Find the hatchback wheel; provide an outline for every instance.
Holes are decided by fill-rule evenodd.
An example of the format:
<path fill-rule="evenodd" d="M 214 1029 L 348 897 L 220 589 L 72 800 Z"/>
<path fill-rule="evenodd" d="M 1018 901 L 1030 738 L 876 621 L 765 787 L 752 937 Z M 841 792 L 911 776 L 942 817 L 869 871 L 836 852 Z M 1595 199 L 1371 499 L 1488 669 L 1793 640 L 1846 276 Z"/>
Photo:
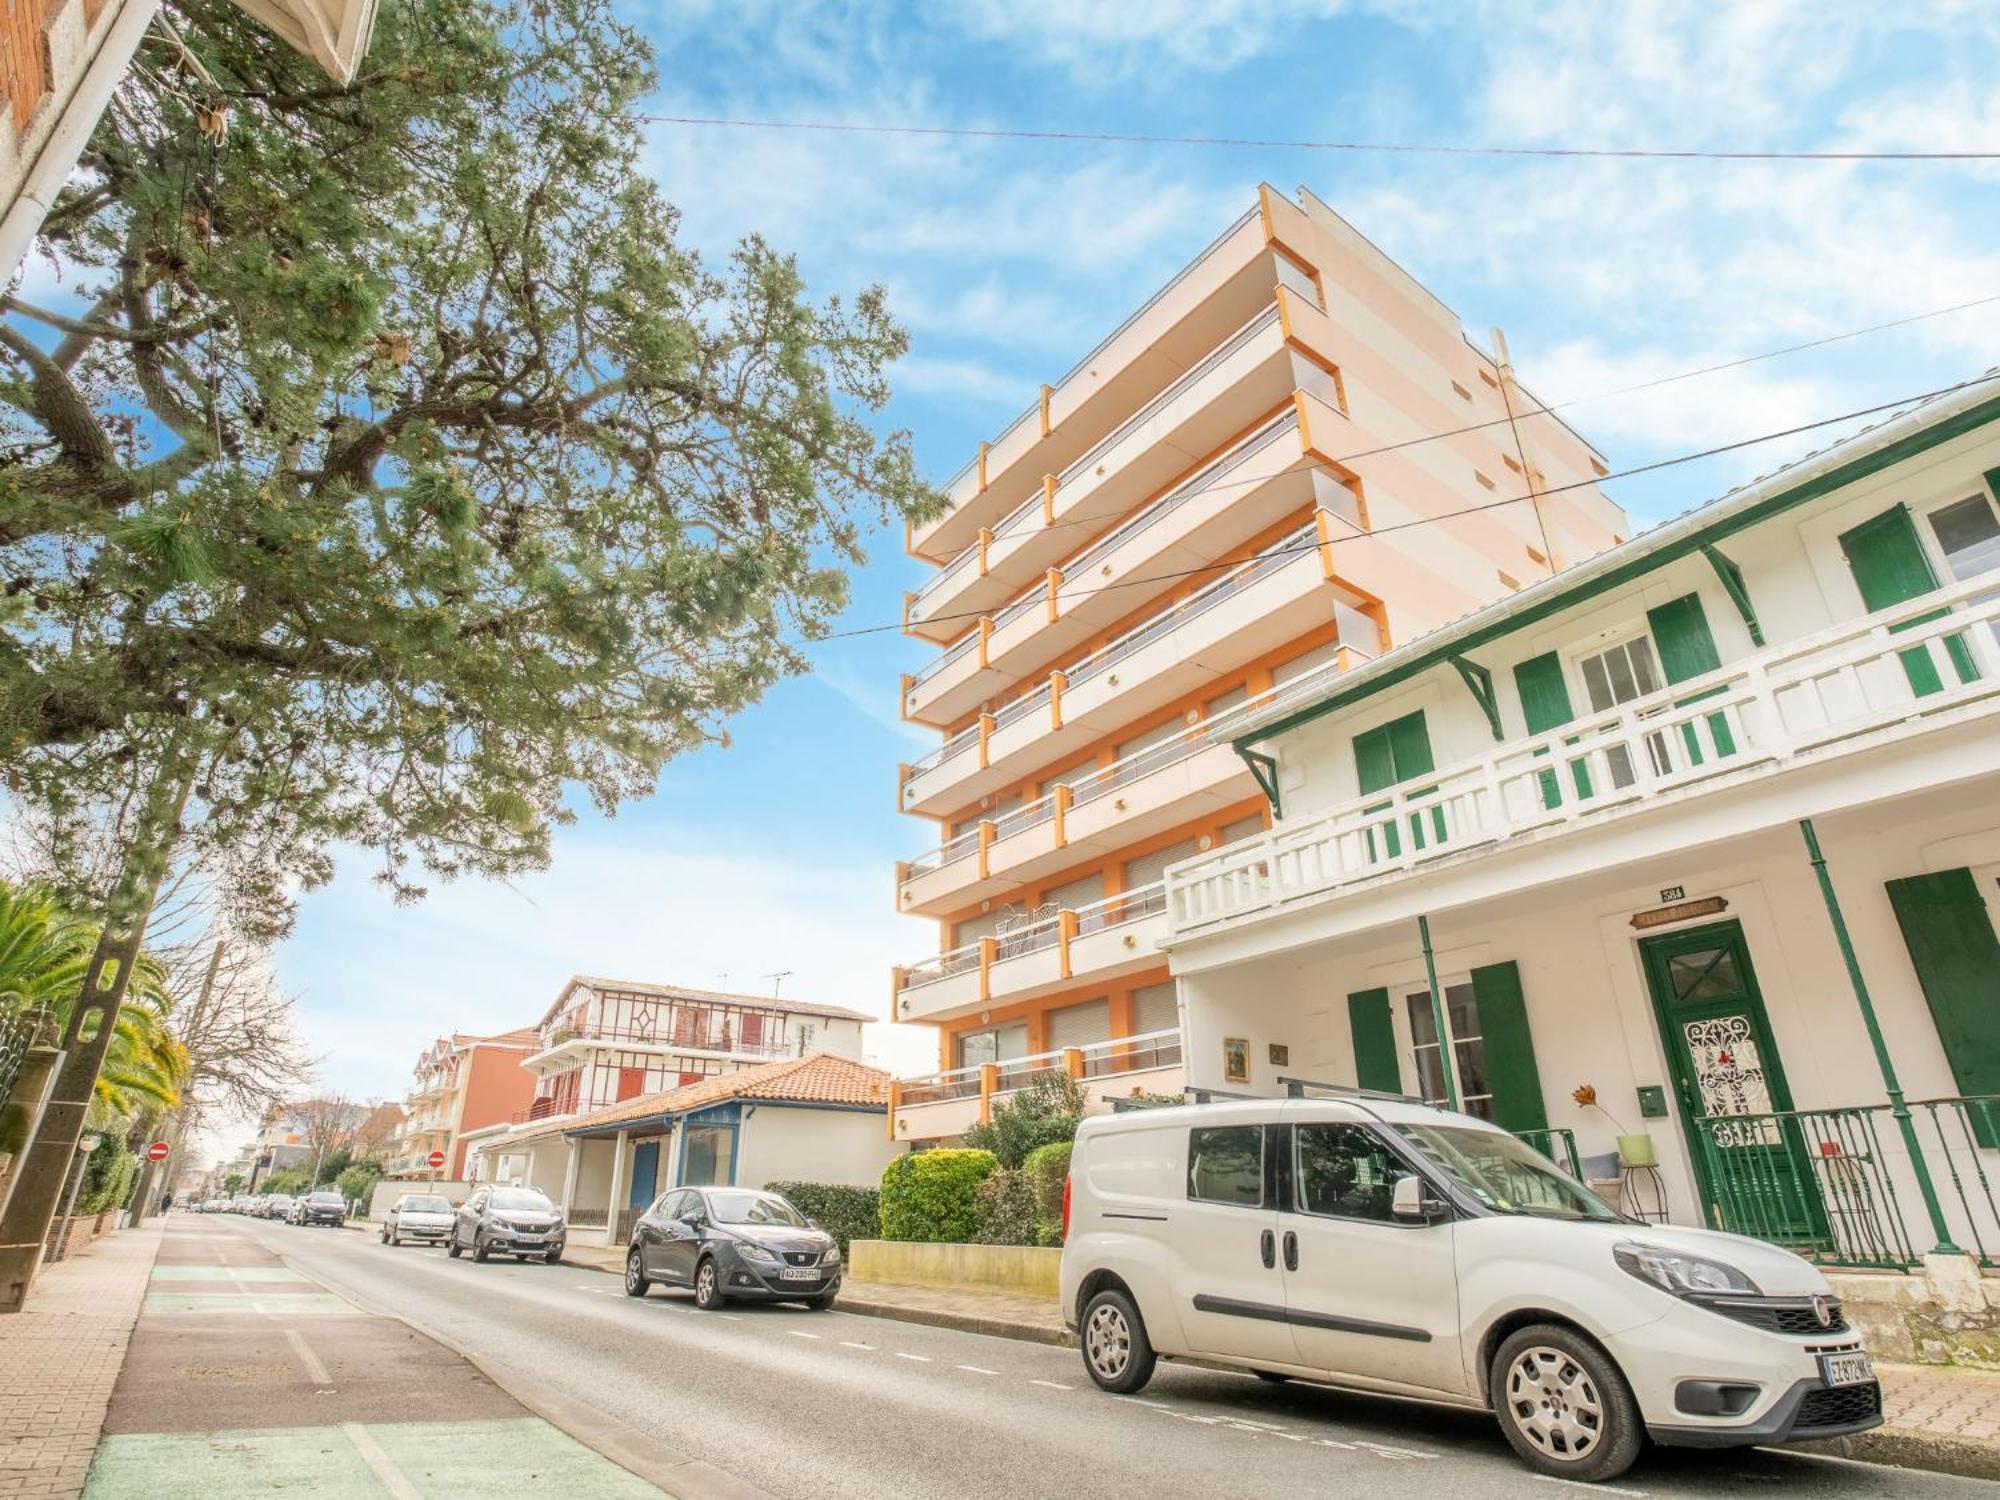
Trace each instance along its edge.
<path fill-rule="evenodd" d="M 1081 1342 L 1087 1371 L 1099 1387 L 1115 1394 L 1131 1394 L 1148 1384 L 1157 1362 L 1137 1309 L 1128 1295 L 1120 1290 L 1104 1290 L 1092 1298 L 1085 1309 Z"/>
<path fill-rule="evenodd" d="M 624 1285 L 627 1296 L 642 1297 L 646 1296 L 650 1288 L 650 1282 L 644 1272 L 640 1252 L 635 1248 L 628 1253 L 625 1266 Z"/>
<path fill-rule="evenodd" d="M 454 1259 L 460 1258 L 462 1251 L 462 1247 L 454 1229 L 448 1237 L 446 1245 L 448 1256 Z"/>
<path fill-rule="evenodd" d="M 1536 1324 L 1515 1332 L 1495 1353 L 1489 1376 L 1489 1395 L 1508 1442 L 1530 1468 L 1552 1477 L 1587 1482 L 1610 1480 L 1624 1473 L 1638 1456 L 1642 1433 L 1636 1405 L 1621 1372 L 1597 1344 L 1565 1327 Z"/>
<path fill-rule="evenodd" d="M 720 1308 L 726 1300 L 722 1291 L 719 1273 L 713 1258 L 704 1258 L 698 1266 L 695 1278 L 695 1305 L 702 1310 L 715 1310 Z"/>
<path fill-rule="evenodd" d="M 486 1263 L 490 1257 L 490 1251 L 482 1234 L 476 1231 L 472 1249 L 473 1260 L 478 1263 Z"/>

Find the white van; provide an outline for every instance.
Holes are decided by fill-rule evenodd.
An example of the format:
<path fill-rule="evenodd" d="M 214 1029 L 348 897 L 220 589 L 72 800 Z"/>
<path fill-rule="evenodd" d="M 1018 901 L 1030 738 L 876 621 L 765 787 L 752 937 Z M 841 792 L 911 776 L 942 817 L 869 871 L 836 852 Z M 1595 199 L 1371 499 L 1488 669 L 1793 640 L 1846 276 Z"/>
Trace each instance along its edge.
<path fill-rule="evenodd" d="M 1275 1380 L 1293 1377 L 1495 1411 L 1506 1438 L 1531 1469 L 1568 1480 L 1608 1480 L 1627 1470 L 1647 1435 L 1660 1444 L 1718 1447 L 1845 1435 L 1880 1425 L 1883 1401 L 1871 1362 L 1822 1275 L 1798 1255 L 1746 1237 L 1630 1221 L 1515 1137 L 1472 1117 L 1377 1096 L 1341 1095 L 1137 1110 L 1086 1120 L 1077 1134 L 1066 1193 L 1061 1297 L 1093 1381 L 1116 1394 L 1143 1388 L 1161 1356 L 1232 1365 Z"/>

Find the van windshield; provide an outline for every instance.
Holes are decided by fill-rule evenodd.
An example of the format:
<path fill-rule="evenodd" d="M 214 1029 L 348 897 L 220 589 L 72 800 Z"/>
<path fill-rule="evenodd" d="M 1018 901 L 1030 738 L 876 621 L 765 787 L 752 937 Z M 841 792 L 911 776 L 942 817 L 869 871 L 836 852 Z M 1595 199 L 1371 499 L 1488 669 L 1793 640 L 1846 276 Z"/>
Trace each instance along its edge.
<path fill-rule="evenodd" d="M 1499 1212 L 1569 1220 L 1618 1221 L 1624 1216 L 1520 1140 L 1501 1131 L 1421 1124 L 1396 1124 L 1396 1132 L 1431 1163 L 1481 1203 Z"/>

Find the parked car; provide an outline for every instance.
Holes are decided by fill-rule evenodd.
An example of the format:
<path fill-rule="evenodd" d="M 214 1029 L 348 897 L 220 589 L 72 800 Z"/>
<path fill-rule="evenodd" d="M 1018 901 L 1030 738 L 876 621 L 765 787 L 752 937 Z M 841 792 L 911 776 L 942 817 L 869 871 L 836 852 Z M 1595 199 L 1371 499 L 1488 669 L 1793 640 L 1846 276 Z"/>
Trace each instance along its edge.
<path fill-rule="evenodd" d="M 1531 1469 L 1563 1480 L 1609 1481 L 1630 1466 L 1645 1436 L 1661 1444 L 1713 1448 L 1840 1436 L 1880 1425 L 1883 1398 L 1869 1357 L 1821 1273 L 1795 1254 L 1746 1237 L 1632 1221 L 1515 1137 L 1479 1119 L 1375 1096 L 1230 1103 L 1128 1112 L 1085 1120 L 1077 1134 L 1065 1196 L 1061 1297 L 1091 1379 L 1109 1392 L 1132 1393 L 1146 1385 L 1160 1356 L 1234 1365 L 1277 1380 L 1292 1377 L 1494 1411 L 1507 1441 Z"/>
<path fill-rule="evenodd" d="M 448 1254 L 455 1259 L 469 1249 L 475 1261 L 484 1262 L 494 1253 L 508 1254 L 520 1259 L 538 1257 L 551 1265 L 560 1259 L 567 1234 L 562 1212 L 539 1189 L 482 1186 L 456 1212 L 447 1243 Z"/>
<path fill-rule="evenodd" d="M 405 1240 L 436 1244 L 443 1242 L 451 1232 L 454 1220 L 454 1211 L 447 1198 L 437 1194 L 407 1193 L 398 1197 L 384 1219 L 380 1236 L 383 1243 L 398 1246 Z"/>
<path fill-rule="evenodd" d="M 817 1310 L 832 1305 L 841 1283 L 842 1257 L 834 1237 L 816 1226 L 783 1196 L 765 1191 L 725 1187 L 681 1188 L 664 1194 L 635 1223 L 626 1259 L 625 1288 L 630 1296 L 644 1297 L 652 1284 L 693 1287 L 697 1307 L 712 1311 L 733 1298 L 800 1301 Z"/>
<path fill-rule="evenodd" d="M 317 1190 L 297 1199 L 291 1211 L 290 1222 L 304 1226 L 327 1225 L 338 1227 L 344 1223 L 347 1211 L 346 1201 L 339 1192 L 331 1190 Z"/>
<path fill-rule="evenodd" d="M 265 1219 L 284 1220 L 289 1213 L 295 1200 L 291 1195 L 281 1194 L 266 1195 L 261 1201 L 257 1211 L 258 1216 Z"/>

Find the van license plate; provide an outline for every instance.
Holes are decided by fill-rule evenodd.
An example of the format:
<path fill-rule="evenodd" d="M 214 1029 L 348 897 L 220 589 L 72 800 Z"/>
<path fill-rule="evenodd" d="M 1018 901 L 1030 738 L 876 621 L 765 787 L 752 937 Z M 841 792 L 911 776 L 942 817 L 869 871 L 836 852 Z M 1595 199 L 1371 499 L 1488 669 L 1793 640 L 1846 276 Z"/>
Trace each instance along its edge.
<path fill-rule="evenodd" d="M 1865 1353 L 1858 1352 L 1820 1356 L 1822 1377 L 1827 1387 L 1841 1387 L 1869 1383 L 1876 1379 L 1870 1356 Z"/>
<path fill-rule="evenodd" d="M 815 1268 L 787 1268 L 780 1271 L 780 1279 L 804 1281 L 820 1279 L 820 1271 Z"/>

